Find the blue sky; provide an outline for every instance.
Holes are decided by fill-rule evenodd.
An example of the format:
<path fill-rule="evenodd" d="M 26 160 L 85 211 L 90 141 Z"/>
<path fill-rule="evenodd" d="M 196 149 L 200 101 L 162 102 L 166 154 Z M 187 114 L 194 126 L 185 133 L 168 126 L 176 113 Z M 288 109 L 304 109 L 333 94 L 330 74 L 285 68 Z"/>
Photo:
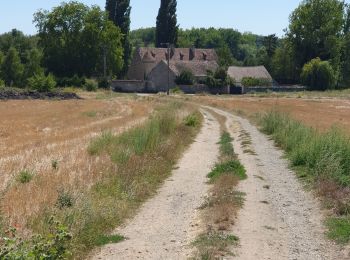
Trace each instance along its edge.
<path fill-rule="evenodd" d="M 289 15 L 299 4 L 301 0 L 218 0 L 214 1 L 210 0 L 178 0 L 178 22 L 181 28 L 202 27 L 220 27 L 237 29 L 242 32 L 248 31 L 253 33 L 265 35 L 275 33 L 280 36 L 283 35 L 283 29 L 288 26 Z M 32 22 L 34 12 L 40 8 L 49 9 L 61 3 L 63 0 L 22 0 L 18 1 L 8 0 L 0 0 L 0 33 L 6 32 L 14 28 L 21 30 L 27 34 L 32 34 L 36 33 L 36 29 Z M 158 10 L 160 4 L 160 0 L 131 0 L 132 10 L 131 25 L 132 29 L 154 26 Z M 95 4 L 104 7 L 106 0 L 81 0 L 81 2 L 90 5 Z"/>

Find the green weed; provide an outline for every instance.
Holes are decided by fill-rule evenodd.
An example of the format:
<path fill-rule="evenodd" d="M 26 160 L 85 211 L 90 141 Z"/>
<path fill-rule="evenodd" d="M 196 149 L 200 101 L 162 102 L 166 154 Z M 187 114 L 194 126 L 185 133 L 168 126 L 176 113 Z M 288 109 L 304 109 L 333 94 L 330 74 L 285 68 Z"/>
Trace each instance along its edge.
<path fill-rule="evenodd" d="M 125 240 L 125 237 L 124 237 L 120 235 L 100 235 L 96 240 L 95 246 L 101 246 L 109 244 L 118 243 Z"/>
<path fill-rule="evenodd" d="M 17 178 L 18 182 L 19 182 L 23 184 L 29 183 L 32 179 L 33 179 L 34 175 L 31 171 L 27 170 L 23 170 L 18 174 Z"/>
<path fill-rule="evenodd" d="M 242 164 L 238 161 L 236 160 L 232 160 L 227 162 L 217 164 L 212 171 L 208 174 L 208 178 L 212 181 L 213 181 L 223 174 L 231 174 L 236 176 L 237 177 L 241 180 L 243 180 L 247 178 L 246 171 Z"/>
<path fill-rule="evenodd" d="M 350 240 L 350 219 L 348 218 L 331 218 L 326 221 L 326 226 L 328 227 L 328 231 L 327 234 L 329 238 L 343 244 L 348 243 Z"/>

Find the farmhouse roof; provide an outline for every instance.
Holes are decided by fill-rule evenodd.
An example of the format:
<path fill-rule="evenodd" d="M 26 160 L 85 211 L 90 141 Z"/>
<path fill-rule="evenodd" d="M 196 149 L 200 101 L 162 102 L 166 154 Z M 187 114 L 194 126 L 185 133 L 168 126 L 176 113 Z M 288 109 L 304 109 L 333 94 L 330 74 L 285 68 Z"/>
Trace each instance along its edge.
<path fill-rule="evenodd" d="M 176 61 L 217 61 L 218 59 L 215 49 L 206 49 L 184 48 L 173 48 L 171 51 L 171 55 L 170 59 Z M 166 60 L 168 51 L 167 48 L 158 48 L 146 47 L 142 47 L 137 50 L 142 60 L 146 58 L 148 62 L 151 56 L 157 63 L 163 60 Z"/>
<path fill-rule="evenodd" d="M 232 66 L 228 68 L 228 75 L 236 80 L 236 82 L 241 82 L 242 79 L 246 77 L 259 78 L 267 79 L 272 81 L 272 77 L 264 66 L 246 67 L 244 67 Z"/>
<path fill-rule="evenodd" d="M 170 68 L 174 73 L 174 74 L 178 75 L 185 70 L 188 70 L 192 72 L 194 76 L 200 77 L 201 76 L 206 76 L 208 70 L 213 71 L 215 71 L 218 67 L 218 65 L 216 61 L 170 61 Z M 163 60 L 162 62 L 166 64 L 167 64 L 167 61 Z"/>

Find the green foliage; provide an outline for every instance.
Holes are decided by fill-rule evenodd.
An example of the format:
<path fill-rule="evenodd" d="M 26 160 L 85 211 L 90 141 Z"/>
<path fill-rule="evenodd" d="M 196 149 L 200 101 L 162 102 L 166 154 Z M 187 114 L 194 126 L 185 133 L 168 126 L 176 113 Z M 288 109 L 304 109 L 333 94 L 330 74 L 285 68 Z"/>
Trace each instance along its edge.
<path fill-rule="evenodd" d="M 118 243 L 125 240 L 125 237 L 124 237 L 120 235 L 101 235 L 96 239 L 95 244 L 97 246 L 101 246 L 114 243 L 112 244 Z"/>
<path fill-rule="evenodd" d="M 349 242 L 350 240 L 350 219 L 348 218 L 331 218 L 326 221 L 326 226 L 328 227 L 328 231 L 327 234 L 329 238 L 334 240 L 338 242 L 338 243 L 345 244 Z"/>
<path fill-rule="evenodd" d="M 99 88 L 108 89 L 111 85 L 110 81 L 108 79 L 101 77 L 103 78 L 100 78 L 98 82 L 98 86 Z"/>
<path fill-rule="evenodd" d="M 195 127 L 199 126 L 201 122 L 201 118 L 200 114 L 196 113 L 193 113 L 191 114 L 186 117 L 185 116 L 184 123 L 185 125 L 191 127 Z"/>
<path fill-rule="evenodd" d="M 27 50 L 26 61 L 24 68 L 24 78 L 27 79 L 34 76 L 35 75 L 43 74 L 44 73 L 44 69 L 41 67 L 42 57 L 43 53 L 36 48 L 34 48 L 28 51 Z"/>
<path fill-rule="evenodd" d="M 229 77 L 229 76 L 227 73 L 227 69 L 224 67 L 219 67 L 213 74 L 212 70 L 207 72 L 206 85 L 210 87 L 217 87 L 234 86 L 235 82 L 235 80 Z"/>
<path fill-rule="evenodd" d="M 4 80 L 6 85 L 9 86 L 15 86 L 19 87 L 22 86 L 23 82 L 22 80 L 23 78 L 24 67 L 23 66 L 18 52 L 15 48 L 11 47 L 8 51 L 1 65 L 1 69 L 2 77 Z"/>
<path fill-rule="evenodd" d="M 119 74 L 118 72 L 118 77 L 120 78 L 126 75 L 130 61 L 132 48 L 129 37 L 130 25 L 130 15 L 131 9 L 130 4 L 130 0 L 106 0 L 106 10 L 109 15 L 109 19 L 113 22 L 115 26 L 119 27 L 123 35 L 122 42 L 121 40 L 124 51 L 124 55 L 123 60 L 124 58 L 123 68 Z"/>
<path fill-rule="evenodd" d="M 56 202 L 56 206 L 60 209 L 70 208 L 74 206 L 75 201 L 72 194 L 70 192 L 63 189 L 60 189 L 58 192 L 58 197 Z"/>
<path fill-rule="evenodd" d="M 304 64 L 317 57 L 319 57 L 323 60 L 329 60 L 334 70 L 339 72 L 340 60 L 340 46 L 341 38 L 339 37 L 343 29 L 344 21 L 344 4 L 342 1 L 334 0 L 307 0 L 302 2 L 296 10 L 291 14 L 289 29 L 287 37 L 292 49 L 299 71 L 304 65 Z"/>
<path fill-rule="evenodd" d="M 80 77 L 76 74 L 72 77 L 60 77 L 56 78 L 57 82 L 57 85 L 60 87 L 75 87 L 80 88 L 84 86 L 86 82 L 86 78 L 84 77 Z"/>
<path fill-rule="evenodd" d="M 82 76 L 103 75 L 103 61 L 102 57 L 106 54 L 108 67 L 107 72 L 112 75 L 118 73 L 121 69 L 123 65 L 123 58 L 122 35 L 121 30 L 112 23 L 108 18 L 106 13 L 96 6 L 89 7 L 73 0 L 72 2 L 64 3 L 54 8 L 50 12 L 41 10 L 35 14 L 34 21 L 38 29 L 40 38 L 39 45 L 43 48 L 44 57 L 43 62 L 49 71 L 60 77 L 77 75 Z M 84 62 L 81 62 L 83 58 Z"/>
<path fill-rule="evenodd" d="M 286 152 L 291 161 L 292 165 L 303 168 L 307 177 L 316 179 L 331 180 L 342 186 L 350 186 L 350 140 L 347 136 L 335 128 L 325 133 L 320 133 L 309 127 L 307 127 L 285 115 L 277 112 L 270 112 L 263 116 L 261 120 L 262 129 L 268 134 L 272 135 L 277 144 L 281 146 Z"/>
<path fill-rule="evenodd" d="M 157 18 L 156 27 L 156 47 L 165 47 L 161 45 L 164 43 L 168 43 L 172 44 L 176 46 L 178 38 L 178 28 L 176 10 L 177 12 L 177 0 L 161 0 L 161 4 L 159 10 Z"/>
<path fill-rule="evenodd" d="M 72 235 L 68 231 L 67 227 L 58 222 L 51 218 L 49 222 L 51 232 L 45 236 L 38 235 L 34 236 L 29 240 L 24 240 L 18 237 L 16 233 L 16 229 L 12 228 L 6 232 L 8 236 L 2 238 L 3 243 L 0 248 L 0 259 L 60 259 L 67 259 L 71 255 L 68 249 L 70 240 L 72 239 Z"/>
<path fill-rule="evenodd" d="M 181 87 L 177 86 L 174 88 L 170 89 L 170 93 L 175 94 L 183 94 L 183 91 L 179 88 Z"/>
<path fill-rule="evenodd" d="M 58 164 L 58 160 L 52 160 L 51 163 L 51 165 L 54 170 L 58 170 L 59 166 Z"/>
<path fill-rule="evenodd" d="M 243 86 L 248 87 L 259 86 L 263 86 L 267 87 L 272 85 L 272 82 L 270 80 L 263 78 L 259 78 L 245 77 L 243 78 L 242 78 L 241 82 Z"/>
<path fill-rule="evenodd" d="M 20 171 L 20 172 L 17 177 L 17 181 L 23 184 L 29 183 L 32 179 L 33 179 L 34 175 L 31 171 L 27 170 L 24 170 Z"/>
<path fill-rule="evenodd" d="M 0 88 L 4 88 L 5 87 L 5 83 L 1 78 L 0 80 Z"/>
<path fill-rule="evenodd" d="M 195 81 L 195 78 L 191 70 L 184 69 L 176 78 L 175 81 L 176 84 L 181 85 L 193 85 Z"/>
<path fill-rule="evenodd" d="M 200 255 L 201 259 L 215 259 L 217 258 L 215 254 L 218 252 L 227 252 L 227 248 L 237 245 L 239 241 L 239 238 L 233 235 L 230 235 L 222 233 L 214 232 L 210 232 L 212 233 L 204 234 L 200 235 L 193 243 L 193 245 L 197 247 L 200 251 Z"/>
<path fill-rule="evenodd" d="M 302 83 L 306 85 L 310 90 L 320 90 L 333 89 L 335 86 L 335 74 L 329 62 L 325 61 L 321 61 L 320 58 L 317 58 L 312 60 L 308 63 L 304 65 L 303 70 L 302 68 L 301 79 Z"/>
<path fill-rule="evenodd" d="M 39 73 L 41 74 L 36 74 L 28 79 L 28 86 L 32 89 L 36 90 L 40 92 L 48 92 L 54 90 L 55 86 L 56 88 L 56 83 L 55 79 L 52 74 L 50 74 L 47 76 L 44 75 L 44 73 Z"/>
<path fill-rule="evenodd" d="M 222 156 L 234 156 L 234 151 L 232 143 L 232 139 L 233 140 L 228 132 L 225 132 L 221 135 L 219 145 L 220 143 L 220 151 Z"/>
<path fill-rule="evenodd" d="M 90 92 L 95 91 L 97 91 L 98 87 L 98 82 L 96 82 L 96 80 L 91 79 L 87 79 L 85 83 L 85 89 Z"/>
<path fill-rule="evenodd" d="M 232 160 L 230 161 L 229 161 L 217 164 L 212 171 L 208 174 L 208 178 L 212 181 L 214 181 L 219 177 L 224 174 L 232 174 L 237 177 L 241 180 L 243 180 L 247 178 L 246 173 L 246 171 L 241 163 L 237 160 Z"/>

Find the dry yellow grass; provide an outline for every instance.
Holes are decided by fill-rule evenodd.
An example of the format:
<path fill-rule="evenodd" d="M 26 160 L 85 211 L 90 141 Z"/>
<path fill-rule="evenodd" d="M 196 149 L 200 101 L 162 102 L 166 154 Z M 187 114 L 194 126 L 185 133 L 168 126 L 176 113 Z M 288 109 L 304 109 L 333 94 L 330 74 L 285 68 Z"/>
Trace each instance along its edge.
<path fill-rule="evenodd" d="M 325 131 L 336 125 L 350 133 L 350 101 L 346 99 L 332 98 L 299 98 L 267 97 L 230 96 L 196 96 L 190 99 L 201 104 L 206 104 L 233 112 L 245 114 L 247 116 L 251 116 L 257 113 L 275 110 L 289 114 L 294 118 L 301 121 L 307 125 L 314 127 L 322 131 Z"/>
<path fill-rule="evenodd" d="M 28 220 L 42 209 L 56 203 L 59 189 L 67 189 L 78 194 L 80 189 L 86 189 L 96 182 L 111 164 L 109 159 L 102 156 L 95 158 L 88 155 L 87 146 L 91 138 L 107 130 L 117 133 L 147 118 L 153 108 L 154 102 L 131 99 L 127 97 L 123 97 L 100 100 L 90 97 L 84 100 L 56 101 L 12 101 L 0 102 L 0 178 L 2 197 L 0 204 L 3 217 L 8 220 L 8 224 L 16 227 L 21 231 L 25 231 Z M 34 177 L 32 181 L 26 184 L 19 183 L 16 179 L 20 171 L 25 170 L 33 171 Z"/>

